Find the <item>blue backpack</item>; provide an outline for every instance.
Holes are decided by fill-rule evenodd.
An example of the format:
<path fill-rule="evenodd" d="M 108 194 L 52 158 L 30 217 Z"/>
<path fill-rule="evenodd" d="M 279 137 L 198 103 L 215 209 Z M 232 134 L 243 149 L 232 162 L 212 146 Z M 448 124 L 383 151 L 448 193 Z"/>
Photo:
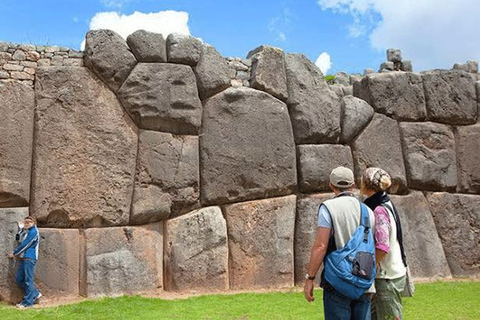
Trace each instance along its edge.
<path fill-rule="evenodd" d="M 344 295 L 352 299 L 357 299 L 363 295 L 371 286 L 375 278 L 376 272 L 375 251 L 374 238 L 371 231 L 368 211 L 366 206 L 361 202 L 361 215 L 360 224 L 356 229 L 352 237 L 344 247 L 328 254 L 324 261 L 324 276 L 326 281 L 338 291 Z"/>

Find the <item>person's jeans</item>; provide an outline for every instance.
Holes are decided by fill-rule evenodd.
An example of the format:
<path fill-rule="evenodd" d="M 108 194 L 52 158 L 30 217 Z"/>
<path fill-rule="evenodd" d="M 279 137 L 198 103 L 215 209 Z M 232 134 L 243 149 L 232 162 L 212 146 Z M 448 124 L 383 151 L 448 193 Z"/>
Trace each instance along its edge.
<path fill-rule="evenodd" d="M 16 281 L 19 286 L 24 292 L 25 294 L 23 299 L 20 303 L 26 306 L 30 306 L 34 304 L 35 301 L 39 294 L 39 292 L 34 284 L 34 274 L 35 270 L 36 260 L 26 259 L 20 261 L 16 277 Z"/>
<path fill-rule="evenodd" d="M 331 287 L 327 289 L 324 289 L 323 293 L 324 315 L 326 320 L 371 320 L 371 299 L 369 294 L 364 294 L 358 300 L 353 300 Z"/>

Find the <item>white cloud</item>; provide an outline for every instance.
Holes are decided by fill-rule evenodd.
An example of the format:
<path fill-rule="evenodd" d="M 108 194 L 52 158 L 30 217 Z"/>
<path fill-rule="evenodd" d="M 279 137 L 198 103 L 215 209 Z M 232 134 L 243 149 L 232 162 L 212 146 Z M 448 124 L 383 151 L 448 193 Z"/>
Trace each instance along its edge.
<path fill-rule="evenodd" d="M 326 75 L 332 64 L 330 59 L 330 55 L 328 53 L 324 52 L 318 56 L 318 57 L 315 63 L 315 65 L 319 67 L 319 68 L 325 76 Z"/>
<path fill-rule="evenodd" d="M 162 11 L 155 13 L 147 13 L 135 12 L 130 15 L 125 15 L 114 12 L 101 12 L 96 14 L 90 21 L 90 30 L 103 29 L 109 29 L 114 31 L 121 35 L 123 38 L 127 38 L 129 34 L 141 29 L 148 31 L 163 34 L 165 38 L 169 33 L 178 33 L 188 35 L 190 35 L 188 24 L 189 16 L 187 12 L 172 11 Z M 84 49 L 85 41 L 83 41 L 81 45 L 82 50 Z"/>
<path fill-rule="evenodd" d="M 287 40 L 286 32 L 291 28 L 292 20 L 296 20 L 296 17 L 293 15 L 288 7 L 284 7 L 281 15 L 271 19 L 268 25 L 268 30 L 276 36 L 275 40 L 283 42 Z"/>
<path fill-rule="evenodd" d="M 480 59 L 480 32 L 478 32 L 478 18 L 480 14 L 480 2 L 476 0 L 406 0 L 394 2 L 380 0 L 318 0 L 318 3 L 323 10 L 331 10 L 338 13 L 348 13 L 352 15 L 354 22 L 348 29 L 356 31 L 355 27 L 363 27 L 370 40 L 371 45 L 374 49 L 383 50 L 390 48 L 401 48 L 404 59 L 412 60 L 414 70 L 423 70 L 435 68 L 451 68 L 454 63 Z M 375 13 L 381 16 L 380 21 L 373 21 L 368 17 Z M 361 31 L 356 36 L 362 36 Z M 361 20 L 356 20 L 358 16 Z"/>
<path fill-rule="evenodd" d="M 113 8 L 117 8 L 119 9 L 123 7 L 123 5 L 124 5 L 132 1 L 133 0 L 101 0 L 100 2 L 106 7 Z"/>

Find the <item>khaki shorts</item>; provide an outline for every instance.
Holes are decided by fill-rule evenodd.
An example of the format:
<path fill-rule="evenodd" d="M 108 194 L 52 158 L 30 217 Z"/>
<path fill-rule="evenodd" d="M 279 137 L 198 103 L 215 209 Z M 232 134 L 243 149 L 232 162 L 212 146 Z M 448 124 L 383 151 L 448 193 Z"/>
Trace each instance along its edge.
<path fill-rule="evenodd" d="M 403 307 L 402 304 L 401 297 L 405 284 L 405 276 L 394 279 L 375 279 L 376 293 L 372 300 L 372 320 L 386 320 L 403 319 L 402 312 Z"/>

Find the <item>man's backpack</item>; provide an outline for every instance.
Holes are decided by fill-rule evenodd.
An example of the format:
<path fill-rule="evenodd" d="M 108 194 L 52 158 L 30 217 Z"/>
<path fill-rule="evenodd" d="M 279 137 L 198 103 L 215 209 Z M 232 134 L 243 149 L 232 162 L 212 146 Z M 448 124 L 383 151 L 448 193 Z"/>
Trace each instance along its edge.
<path fill-rule="evenodd" d="M 352 237 L 344 247 L 328 254 L 324 261 L 324 277 L 326 281 L 338 291 L 344 295 L 352 299 L 357 299 L 363 295 L 371 286 L 375 278 L 376 273 L 375 260 L 375 251 L 374 238 L 370 226 L 369 216 L 367 208 L 363 203 L 360 203 L 361 207 L 361 213 L 360 224 L 356 229 Z"/>

